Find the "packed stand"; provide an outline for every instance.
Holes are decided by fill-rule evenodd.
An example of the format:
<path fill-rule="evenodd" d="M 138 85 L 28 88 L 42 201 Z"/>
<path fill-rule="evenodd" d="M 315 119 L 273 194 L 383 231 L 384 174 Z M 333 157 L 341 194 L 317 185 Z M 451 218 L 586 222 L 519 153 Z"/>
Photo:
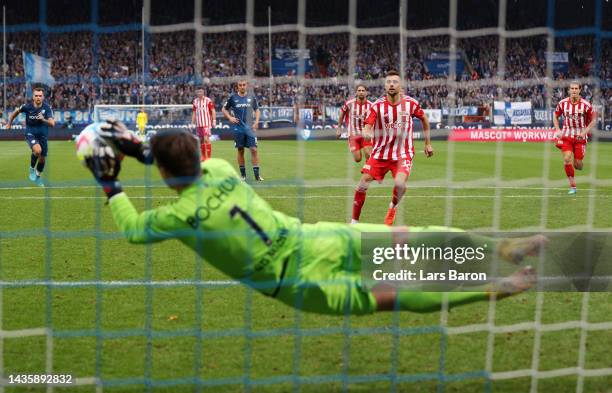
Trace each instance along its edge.
<path fill-rule="evenodd" d="M 139 31 L 96 35 L 86 32 L 48 34 L 43 48 L 40 35 L 34 32 L 9 34 L 7 57 L 9 79 L 7 105 L 11 109 L 24 101 L 22 50 L 53 58 L 53 74 L 57 82 L 48 95 L 51 106 L 63 109 L 89 109 L 95 104 L 140 104 L 144 95 L 147 104 L 188 104 L 194 95 L 195 75 L 195 33 L 190 31 L 146 35 L 148 73 L 144 89 L 142 85 L 142 51 Z M 450 107 L 453 102 L 458 106 L 480 106 L 496 99 L 532 101 L 534 108 L 546 108 L 546 91 L 544 87 L 546 72 L 545 53 L 547 49 L 546 36 L 540 36 L 506 40 L 504 80 L 518 82 L 512 88 L 502 88 L 492 85 L 457 89 L 454 97 L 450 97 L 445 75 L 437 76 L 429 72 L 426 61 L 433 52 L 448 52 L 449 36 L 430 37 L 406 38 L 404 75 L 408 81 L 439 81 L 440 85 L 416 89 L 408 84 L 405 91 L 419 100 L 424 108 Z M 302 87 L 303 94 L 299 100 L 305 105 L 322 108 L 328 105 L 340 105 L 351 92 L 333 78 L 348 75 L 350 43 L 349 34 L 308 35 L 304 41 L 314 66 L 305 74 L 305 78 L 329 78 L 328 85 Z M 208 83 L 208 78 L 242 75 L 247 73 L 246 35 L 243 31 L 202 35 L 202 79 L 218 107 L 233 87 Z M 382 77 L 385 71 L 399 66 L 399 35 L 357 36 L 354 77 L 358 80 L 374 80 Z M 498 54 L 499 39 L 496 35 L 457 40 L 457 49 L 464 66 L 456 80 L 466 82 L 497 77 L 500 70 Z M 300 90 L 297 84 L 274 83 L 271 90 L 266 78 L 269 74 L 269 44 L 267 35 L 255 36 L 254 75 L 262 78 L 255 83 L 255 91 L 264 105 L 287 106 L 293 105 Z M 591 76 L 595 71 L 593 65 L 595 42 L 592 36 L 580 36 L 555 40 L 555 50 L 569 53 L 569 73 L 555 72 L 555 80 Z M 612 47 L 610 39 L 602 42 L 599 77 L 608 83 L 612 77 Z M 276 49 L 297 49 L 299 42 L 298 32 L 273 34 L 272 47 Z M 611 88 L 602 88 L 597 104 L 610 107 L 612 97 Z M 582 94 L 592 101 L 596 91 L 587 85 Z M 561 89 L 554 89 L 553 104 L 566 93 Z M 382 89 L 372 88 L 370 93 L 373 98 L 382 94 Z M 528 79 L 536 84 L 522 85 L 519 81 Z"/>

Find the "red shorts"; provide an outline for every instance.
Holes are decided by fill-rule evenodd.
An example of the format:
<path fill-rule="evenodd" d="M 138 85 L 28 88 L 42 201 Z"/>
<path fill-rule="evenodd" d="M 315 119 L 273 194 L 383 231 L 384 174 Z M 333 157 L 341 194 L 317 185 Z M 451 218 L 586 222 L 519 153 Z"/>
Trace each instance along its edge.
<path fill-rule="evenodd" d="M 411 171 L 412 163 L 411 159 L 391 160 L 383 160 L 370 157 L 362 169 L 360 173 L 369 174 L 376 180 L 380 182 L 383 180 L 387 172 L 390 170 L 394 179 L 398 173 L 403 173 L 409 176 Z"/>
<path fill-rule="evenodd" d="M 356 136 L 349 136 L 348 140 L 349 144 L 349 148 L 351 152 L 357 151 L 362 149 L 363 148 L 368 146 L 372 146 L 372 140 L 366 140 L 363 136 L 359 135 L 354 135 Z"/>
<path fill-rule="evenodd" d="M 569 151 L 573 153 L 575 159 L 583 160 L 586 152 L 586 146 L 587 142 L 585 138 L 579 139 L 575 137 L 564 137 L 556 141 L 556 147 L 564 152 Z"/>
<path fill-rule="evenodd" d="M 211 129 L 208 127 L 196 127 L 196 132 L 197 136 L 201 139 L 204 137 L 210 137 L 211 133 Z"/>

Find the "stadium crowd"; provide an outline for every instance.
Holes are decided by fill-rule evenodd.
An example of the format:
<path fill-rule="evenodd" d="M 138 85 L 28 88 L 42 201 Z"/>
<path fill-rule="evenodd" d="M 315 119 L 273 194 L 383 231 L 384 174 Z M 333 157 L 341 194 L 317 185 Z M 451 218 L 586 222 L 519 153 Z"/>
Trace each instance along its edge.
<path fill-rule="evenodd" d="M 145 42 L 148 71 L 145 88 L 141 86 L 142 57 L 139 31 L 96 35 L 84 32 L 47 34 L 44 38 L 37 32 L 8 34 L 7 60 L 9 77 L 7 105 L 11 109 L 24 101 L 22 50 L 53 58 L 52 73 L 57 82 L 48 94 L 49 103 L 56 108 L 86 109 L 96 104 L 138 104 L 144 94 L 149 104 L 188 104 L 194 95 L 195 79 L 195 39 L 192 31 L 150 34 Z M 546 74 L 545 55 L 547 44 L 545 36 L 506 40 L 505 79 L 513 83 L 512 87 L 502 88 L 492 85 L 457 89 L 454 98 L 456 106 L 479 106 L 497 99 L 532 101 L 534 108 L 544 108 L 546 104 L 544 81 Z M 328 83 L 322 86 L 302 87 L 304 104 L 311 106 L 341 105 L 350 92 L 346 85 L 337 82 L 334 78 L 348 75 L 350 43 L 349 34 L 306 36 L 306 47 L 309 51 L 313 66 L 305 78 L 328 78 Z M 229 84 L 206 84 L 207 78 L 232 76 L 247 74 L 246 35 L 243 31 L 203 35 L 202 56 L 202 75 L 208 93 L 218 106 L 233 87 Z M 356 42 L 355 79 L 368 80 L 380 78 L 386 70 L 399 66 L 399 35 L 358 36 Z M 458 81 L 473 81 L 496 76 L 500 70 L 498 54 L 499 39 L 496 35 L 457 40 L 457 48 L 464 65 L 462 73 L 456 77 Z M 255 36 L 254 75 L 263 77 L 254 89 L 264 105 L 288 106 L 292 105 L 300 89 L 298 83 L 276 83 L 269 89 L 268 36 Z M 427 68 L 426 61 L 432 52 L 448 52 L 449 42 L 448 35 L 405 39 L 405 77 L 411 81 L 433 80 L 447 77 L 433 75 Z M 569 73 L 555 72 L 555 79 L 594 76 L 593 57 L 595 41 L 591 35 L 556 39 L 555 50 L 569 53 Z M 448 87 L 442 83 L 438 86 L 415 89 L 409 85 L 406 92 L 418 99 L 424 108 L 450 107 L 452 100 Z M 612 77 L 612 46 L 609 40 L 603 40 L 599 78 L 609 81 Z M 272 35 L 272 47 L 276 49 L 298 49 L 298 33 L 284 33 Z M 600 105 L 609 106 L 612 102 L 612 89 L 606 87 L 597 98 L 592 87 L 586 86 L 583 93 L 586 99 Z M 552 100 L 553 104 L 566 93 L 558 88 Z M 371 88 L 371 96 L 382 94 L 381 88 Z M 534 85 L 524 85 L 521 80 L 543 81 Z"/>

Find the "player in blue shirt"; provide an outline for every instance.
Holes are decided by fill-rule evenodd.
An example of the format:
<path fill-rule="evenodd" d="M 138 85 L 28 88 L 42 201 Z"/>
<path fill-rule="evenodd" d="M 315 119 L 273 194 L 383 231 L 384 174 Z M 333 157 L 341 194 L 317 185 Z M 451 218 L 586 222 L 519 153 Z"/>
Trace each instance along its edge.
<path fill-rule="evenodd" d="M 33 97 L 32 101 L 21 106 L 10 115 L 6 128 L 10 129 L 13 121 L 20 113 L 24 113 L 26 118 L 26 127 L 25 138 L 31 150 L 31 162 L 29 170 L 29 179 L 34 182 L 39 186 L 44 186 L 41 177 L 44 168 L 48 150 L 48 144 L 47 139 L 49 126 L 54 127 L 55 123 L 53 116 L 53 111 L 49 105 L 44 100 L 44 92 L 42 88 L 38 87 L 33 89 Z"/>
<path fill-rule="evenodd" d="M 246 181 L 246 174 L 244 154 L 244 148 L 246 147 L 250 149 L 255 180 L 260 181 L 264 180 L 259 173 L 259 162 L 257 148 L 257 139 L 255 133 L 259 123 L 260 113 L 257 102 L 255 97 L 247 94 L 248 81 L 244 80 L 240 80 L 237 84 L 238 94 L 232 94 L 223 106 L 222 111 L 225 117 L 232 123 L 232 127 L 234 134 L 235 146 L 237 150 L 237 158 L 242 179 Z"/>

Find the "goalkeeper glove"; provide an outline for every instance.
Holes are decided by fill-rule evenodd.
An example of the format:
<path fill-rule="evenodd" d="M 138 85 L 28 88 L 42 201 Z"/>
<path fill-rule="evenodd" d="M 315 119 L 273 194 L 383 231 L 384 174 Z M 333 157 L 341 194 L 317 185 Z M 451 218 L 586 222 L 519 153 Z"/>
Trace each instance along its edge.
<path fill-rule="evenodd" d="M 108 121 L 97 130 L 99 135 L 111 143 L 120 151 L 124 154 L 135 158 L 142 163 L 146 165 L 151 165 L 153 162 L 153 156 L 149 145 L 144 143 L 136 136 L 129 131 L 121 121 Z"/>
<path fill-rule="evenodd" d="M 85 163 L 87 167 L 92 173 L 97 182 L 101 185 L 105 193 L 109 199 L 113 196 L 123 191 L 120 183 L 117 178 L 121 168 L 121 157 L 117 157 L 111 147 L 103 144 L 99 144 L 94 146 L 92 155 L 85 158 Z"/>

